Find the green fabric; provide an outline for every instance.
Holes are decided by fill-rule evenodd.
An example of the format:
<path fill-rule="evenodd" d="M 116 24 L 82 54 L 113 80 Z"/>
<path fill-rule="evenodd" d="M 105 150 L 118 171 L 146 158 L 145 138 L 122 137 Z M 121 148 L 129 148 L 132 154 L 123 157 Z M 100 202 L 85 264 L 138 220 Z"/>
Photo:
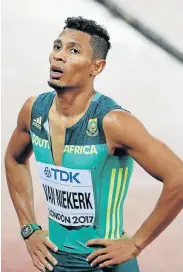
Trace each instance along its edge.
<path fill-rule="evenodd" d="M 54 268 L 53 272 L 139 272 L 139 268 L 138 266 L 137 259 L 135 258 L 122 264 L 108 267 L 102 269 L 97 266 L 96 267 L 92 267 L 86 260 L 86 259 L 88 255 L 86 254 L 77 254 L 67 253 L 60 251 L 56 253 L 52 251 L 51 253 L 58 262 L 58 263 Z"/>
<path fill-rule="evenodd" d="M 37 224 L 31 224 L 31 226 L 32 226 L 34 230 L 40 229 L 40 226 Z"/>
<path fill-rule="evenodd" d="M 88 248 L 85 243 L 90 239 L 98 238 L 117 239 L 123 234 L 123 206 L 133 168 L 133 160 L 128 154 L 122 153 L 117 156 L 110 156 L 102 126 L 103 117 L 110 111 L 116 109 L 120 109 L 124 110 L 111 99 L 99 93 L 96 93 L 86 113 L 74 126 L 66 129 L 65 144 L 62 161 L 62 166 L 68 168 L 90 170 L 92 175 L 93 188 L 96 208 L 94 225 L 90 226 L 74 227 L 66 227 L 49 218 L 49 234 L 50 238 L 58 247 L 62 251 L 74 253 L 91 253 L 95 248 Z M 34 104 L 32 109 L 31 130 L 30 132 L 36 160 L 43 163 L 54 165 L 49 134 L 48 113 L 54 98 L 54 91 L 40 95 Z"/>

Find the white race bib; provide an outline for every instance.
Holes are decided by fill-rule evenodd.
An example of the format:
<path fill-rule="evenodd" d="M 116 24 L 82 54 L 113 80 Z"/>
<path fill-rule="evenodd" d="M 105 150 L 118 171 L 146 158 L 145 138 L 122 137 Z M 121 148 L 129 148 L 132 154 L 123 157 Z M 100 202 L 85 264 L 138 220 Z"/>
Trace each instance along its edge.
<path fill-rule="evenodd" d="M 59 223 L 66 226 L 86 226 L 93 225 L 95 217 L 95 204 L 94 199 L 92 179 L 90 170 L 82 170 L 66 168 L 38 162 L 38 166 L 41 183 L 43 187 L 45 194 L 47 204 L 48 208 L 48 213 L 50 218 Z"/>

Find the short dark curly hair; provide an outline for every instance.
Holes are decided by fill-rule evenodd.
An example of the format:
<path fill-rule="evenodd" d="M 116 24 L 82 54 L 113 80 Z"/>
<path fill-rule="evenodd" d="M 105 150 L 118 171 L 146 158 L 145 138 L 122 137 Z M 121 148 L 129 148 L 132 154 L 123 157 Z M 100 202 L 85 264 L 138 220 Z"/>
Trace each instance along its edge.
<path fill-rule="evenodd" d="M 111 48 L 110 37 L 105 27 L 102 26 L 96 23 L 95 21 L 86 19 L 80 16 L 78 17 L 69 17 L 66 19 L 64 29 L 68 28 L 77 30 L 82 31 L 91 35 L 91 39 L 90 44 L 93 50 L 93 57 L 96 58 L 106 59 L 108 51 Z"/>

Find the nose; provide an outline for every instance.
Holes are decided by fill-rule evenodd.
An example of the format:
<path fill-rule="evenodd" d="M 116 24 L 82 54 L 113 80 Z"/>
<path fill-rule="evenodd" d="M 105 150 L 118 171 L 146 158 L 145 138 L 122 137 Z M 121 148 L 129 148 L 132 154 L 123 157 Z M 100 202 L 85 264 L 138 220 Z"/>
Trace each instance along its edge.
<path fill-rule="evenodd" d="M 64 50 L 60 50 L 60 51 L 54 54 L 53 57 L 54 61 L 55 61 L 59 62 L 58 61 L 65 63 L 66 62 L 66 58 L 63 51 Z"/>

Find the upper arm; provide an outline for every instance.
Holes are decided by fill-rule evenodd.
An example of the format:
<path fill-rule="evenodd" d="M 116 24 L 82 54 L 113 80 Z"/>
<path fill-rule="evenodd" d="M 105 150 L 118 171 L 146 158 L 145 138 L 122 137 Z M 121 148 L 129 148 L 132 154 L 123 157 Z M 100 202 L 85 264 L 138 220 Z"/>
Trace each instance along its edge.
<path fill-rule="evenodd" d="M 35 97 L 29 97 L 31 98 L 27 99 L 20 111 L 18 116 L 17 125 L 12 135 L 7 148 L 6 152 L 5 159 L 12 158 L 21 163 L 25 162 L 29 158 L 32 153 L 32 147 L 30 133 L 30 129 L 31 113 L 33 102 L 35 101 Z"/>
<path fill-rule="evenodd" d="M 104 117 L 103 125 L 106 138 L 111 144 L 114 150 L 117 147 L 121 146 L 125 147 L 130 155 L 149 173 L 154 177 L 161 180 L 170 179 L 181 172 L 182 172 L 183 168 L 183 162 L 172 152 L 168 146 L 151 135 L 139 120 L 132 115 L 126 112 L 118 111 L 112 111 Z"/>

